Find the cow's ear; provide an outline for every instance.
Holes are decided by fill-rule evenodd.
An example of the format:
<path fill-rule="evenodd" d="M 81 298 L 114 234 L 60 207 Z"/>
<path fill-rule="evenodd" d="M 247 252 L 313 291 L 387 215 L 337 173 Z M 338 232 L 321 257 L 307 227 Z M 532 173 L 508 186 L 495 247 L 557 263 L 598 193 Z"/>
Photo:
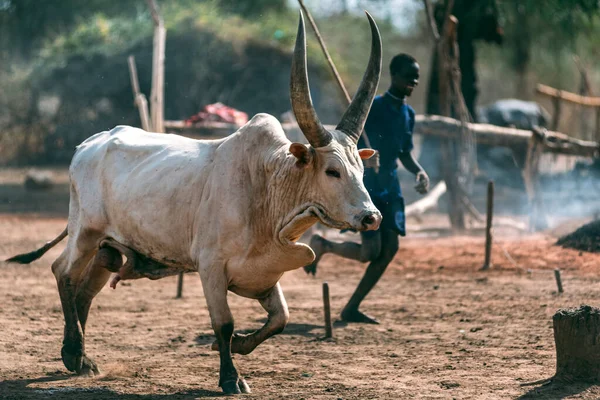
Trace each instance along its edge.
<path fill-rule="evenodd" d="M 291 144 L 289 150 L 292 155 L 297 158 L 296 166 L 300 168 L 305 168 L 312 162 L 313 156 L 311 149 L 307 146 L 303 144 L 295 142 Z"/>
<path fill-rule="evenodd" d="M 376 150 L 367 148 L 363 148 L 365 149 L 360 149 L 358 152 L 360 157 L 362 160 L 366 160 L 372 157 L 376 152 Z"/>

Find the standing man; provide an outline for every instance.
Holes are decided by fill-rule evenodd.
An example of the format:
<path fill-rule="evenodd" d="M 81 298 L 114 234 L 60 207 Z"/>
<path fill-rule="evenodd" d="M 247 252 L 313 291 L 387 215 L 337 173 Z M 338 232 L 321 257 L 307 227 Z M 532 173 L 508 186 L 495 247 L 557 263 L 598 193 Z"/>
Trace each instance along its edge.
<path fill-rule="evenodd" d="M 412 134 L 415 120 L 415 111 L 406 101 L 418 84 L 419 76 L 419 65 L 413 57 L 407 54 L 399 54 L 394 57 L 390 64 L 391 86 L 385 94 L 375 97 L 365 126 L 365 130 L 370 140 L 371 147 L 379 151 L 380 167 L 377 173 L 372 167 L 365 170 L 364 183 L 375 205 L 382 212 L 383 220 L 378 231 L 361 232 L 361 244 L 350 242 L 339 243 L 330 241 L 318 235 L 311 236 L 310 245 L 316 255 L 314 262 L 304 267 L 305 271 L 314 275 L 319 261 L 323 254 L 330 253 L 358 261 L 370 263 L 357 288 L 341 314 L 342 320 L 349 322 L 378 323 L 375 319 L 359 311 L 360 304 L 378 281 L 397 252 L 399 247 L 398 235 L 406 236 L 405 225 L 404 202 L 397 174 L 397 159 L 409 171 L 415 175 L 417 183 L 415 189 L 422 194 L 427 192 L 429 185 L 429 177 L 414 158 L 411 152 L 413 148 Z M 361 137 L 358 143 L 359 148 L 366 147 Z"/>

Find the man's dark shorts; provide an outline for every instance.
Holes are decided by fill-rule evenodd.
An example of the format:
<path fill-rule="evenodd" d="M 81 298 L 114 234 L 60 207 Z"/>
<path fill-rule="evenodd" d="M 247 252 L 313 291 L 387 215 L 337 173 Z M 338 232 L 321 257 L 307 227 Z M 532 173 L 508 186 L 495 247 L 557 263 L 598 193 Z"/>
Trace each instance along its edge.
<path fill-rule="evenodd" d="M 401 236 L 406 236 L 406 227 L 405 206 L 403 197 L 399 197 L 392 200 L 385 200 L 373 199 L 374 204 L 381 213 L 383 218 L 380 227 L 378 231 L 368 231 L 361 233 L 366 237 L 377 235 L 380 230 L 390 230 L 394 231 Z"/>

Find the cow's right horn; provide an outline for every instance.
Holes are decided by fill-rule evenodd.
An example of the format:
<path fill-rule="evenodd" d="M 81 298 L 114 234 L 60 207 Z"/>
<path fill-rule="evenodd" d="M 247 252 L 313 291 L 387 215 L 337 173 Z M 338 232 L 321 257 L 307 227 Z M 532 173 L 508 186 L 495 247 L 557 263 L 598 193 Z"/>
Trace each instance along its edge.
<path fill-rule="evenodd" d="M 342 117 L 341 121 L 336 128 L 351 137 L 356 143 L 360 137 L 379 83 L 382 61 L 382 48 L 380 35 L 376 23 L 369 13 L 365 11 L 369 21 L 372 35 L 371 52 L 367 68 L 360 85 L 351 103 Z"/>
<path fill-rule="evenodd" d="M 304 20 L 301 10 L 300 15 L 298 30 L 292 62 L 290 88 L 290 93 L 292 108 L 299 126 L 305 136 L 311 145 L 316 148 L 328 145 L 333 139 L 331 133 L 327 131 L 321 123 L 314 108 L 311 97 L 309 87 L 307 71 L 306 48 Z"/>

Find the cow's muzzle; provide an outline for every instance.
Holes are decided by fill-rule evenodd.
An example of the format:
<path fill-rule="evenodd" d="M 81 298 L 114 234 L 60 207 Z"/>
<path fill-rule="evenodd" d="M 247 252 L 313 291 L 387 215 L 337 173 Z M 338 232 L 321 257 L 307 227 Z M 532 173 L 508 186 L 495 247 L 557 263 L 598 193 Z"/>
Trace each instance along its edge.
<path fill-rule="evenodd" d="M 381 224 L 382 218 L 380 211 L 367 211 L 362 213 L 359 217 L 359 219 L 362 229 L 366 231 L 373 230 L 377 230 Z"/>

